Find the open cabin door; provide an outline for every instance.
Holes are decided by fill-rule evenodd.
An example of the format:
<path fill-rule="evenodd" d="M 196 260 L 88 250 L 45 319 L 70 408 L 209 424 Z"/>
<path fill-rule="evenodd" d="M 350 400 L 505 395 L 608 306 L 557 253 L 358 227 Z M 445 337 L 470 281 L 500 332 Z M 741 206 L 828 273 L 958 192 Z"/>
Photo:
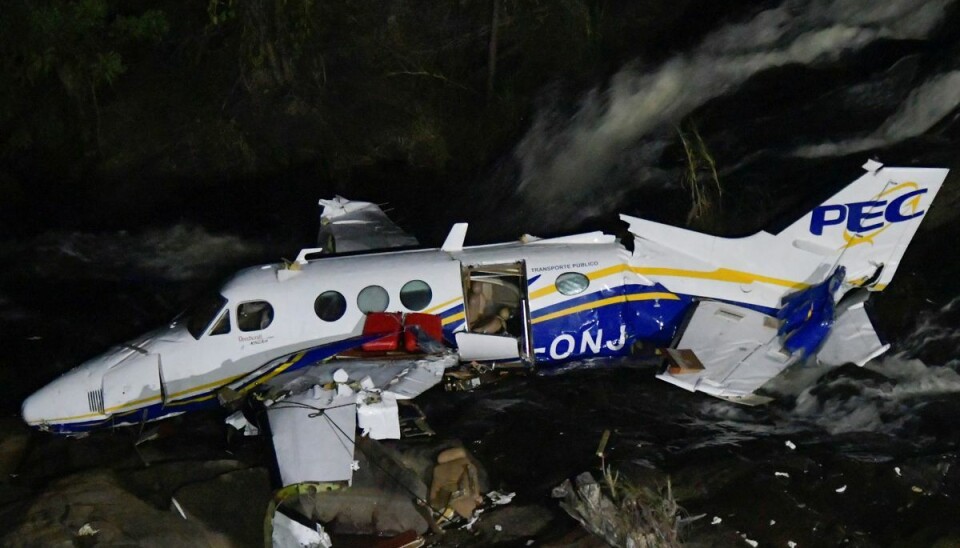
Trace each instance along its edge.
<path fill-rule="evenodd" d="M 462 269 L 464 292 L 466 331 L 456 335 L 461 360 L 491 361 L 496 360 L 518 360 L 531 361 L 529 307 L 524 261 L 510 263 L 475 265 L 464 265 Z"/>

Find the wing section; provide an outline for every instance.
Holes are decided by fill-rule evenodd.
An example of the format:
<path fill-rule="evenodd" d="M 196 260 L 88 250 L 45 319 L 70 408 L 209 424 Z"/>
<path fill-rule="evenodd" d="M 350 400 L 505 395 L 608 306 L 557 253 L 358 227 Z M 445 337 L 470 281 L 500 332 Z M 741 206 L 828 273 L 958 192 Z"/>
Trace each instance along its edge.
<path fill-rule="evenodd" d="M 836 296 L 843 293 L 846 269 L 841 265 L 822 282 L 786 296 L 775 316 L 750 308 L 714 301 L 697 302 L 674 348 L 663 350 L 668 366 L 657 378 L 691 391 L 698 391 L 733 402 L 754 405 L 768 402 L 770 398 L 754 393 L 765 383 L 793 364 L 815 358 L 819 364 L 836 366 L 852 362 L 860 366 L 890 349 L 877 335 L 864 307 L 869 294 L 865 289 L 857 289 L 848 293 L 837 303 Z"/>
<path fill-rule="evenodd" d="M 265 384 L 266 407 L 282 482 L 286 485 L 307 482 L 326 482 L 351 481 L 354 467 L 354 450 L 357 428 L 372 439 L 398 439 L 400 435 L 398 401 L 412 399 L 440 382 L 445 369 L 457 363 L 457 355 L 450 353 L 418 359 L 367 360 L 361 359 L 336 360 L 289 374 L 278 376 Z"/>
<path fill-rule="evenodd" d="M 417 239 L 403 231 L 386 215 L 378 205 L 369 202 L 353 201 L 338 196 L 329 200 L 321 199 L 319 202 L 323 209 L 320 216 L 320 227 L 318 235 L 318 244 L 325 254 L 342 253 L 413 246 L 419 245 Z"/>

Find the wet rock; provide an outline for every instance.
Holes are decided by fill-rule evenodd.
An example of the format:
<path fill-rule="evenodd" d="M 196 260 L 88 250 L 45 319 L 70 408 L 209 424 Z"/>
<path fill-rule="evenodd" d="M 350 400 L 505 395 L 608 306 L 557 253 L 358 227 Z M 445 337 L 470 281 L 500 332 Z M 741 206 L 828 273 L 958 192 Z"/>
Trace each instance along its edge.
<path fill-rule="evenodd" d="M 153 507 L 124 489 L 113 472 L 105 471 L 94 471 L 69 476 L 53 483 L 29 503 L 21 522 L 3 536 L 1 544 L 5 546 L 101 545 L 174 546 L 203 546 L 224 547 L 233 545 L 227 537 L 209 529 L 199 522 L 183 520 L 180 516 Z M 81 539 L 81 528 L 86 532 Z"/>
<path fill-rule="evenodd" d="M 481 545 L 487 545 L 499 543 L 520 543 L 524 539 L 530 539 L 543 532 L 554 518 L 554 514 L 549 510 L 541 506 L 534 505 L 518 506 L 509 505 L 484 512 L 474 527 L 478 534 L 476 541 Z"/>
<path fill-rule="evenodd" d="M 359 468 L 354 472 L 352 487 L 313 494 L 302 494 L 283 503 L 306 517 L 325 524 L 332 533 L 344 535 L 363 534 L 393 535 L 412 530 L 422 533 L 429 528 L 424 509 L 417 504 L 416 500 L 427 500 L 428 488 L 416 473 L 397 461 L 393 452 L 384 448 L 383 444 L 367 438 L 358 438 L 355 455 Z"/>
<path fill-rule="evenodd" d="M 175 491 L 174 498 L 189 520 L 197 520 L 210 529 L 224 533 L 238 546 L 259 547 L 263 545 L 263 531 L 264 515 L 272 493 L 269 474 L 265 468 L 252 468 L 229 472 L 212 479 L 187 485 Z"/>
<path fill-rule="evenodd" d="M 170 499 L 180 488 L 189 484 L 208 481 L 229 473 L 249 468 L 249 466 L 237 460 L 222 459 L 206 461 L 180 461 L 157 464 L 144 468 L 128 471 L 117 472 L 125 487 L 136 495 L 160 508 L 166 508 L 170 503 Z"/>
<path fill-rule="evenodd" d="M 11 474 L 16 472 L 25 454 L 30 436 L 29 430 L 19 418 L 1 418 L 0 423 L 0 482 L 5 482 Z"/>

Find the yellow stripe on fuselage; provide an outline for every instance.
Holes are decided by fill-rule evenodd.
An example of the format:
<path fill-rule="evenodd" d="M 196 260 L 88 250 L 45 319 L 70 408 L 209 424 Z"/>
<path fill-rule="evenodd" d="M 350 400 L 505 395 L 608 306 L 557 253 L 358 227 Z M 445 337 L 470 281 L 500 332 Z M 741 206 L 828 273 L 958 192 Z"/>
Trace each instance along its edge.
<path fill-rule="evenodd" d="M 531 320 L 531 324 L 535 324 L 583 311 L 618 303 L 651 300 L 679 300 L 679 297 L 675 294 L 663 292 L 653 292 L 612 297 L 590 302 L 557 311 Z"/>
<path fill-rule="evenodd" d="M 631 267 L 632 271 L 640 275 L 680 277 L 710 280 L 733 283 L 748 284 L 756 282 L 798 289 L 809 288 L 810 284 L 747 272 L 721 268 L 711 271 L 703 271 L 671 268 L 653 267 Z"/>
<path fill-rule="evenodd" d="M 146 404 L 151 404 L 162 400 L 162 394 L 152 396 L 110 407 L 105 409 L 103 414 L 94 412 L 75 416 L 48 419 L 46 423 L 57 423 L 89 418 L 102 417 L 107 414 L 114 415 L 120 412 L 127 413 L 133 411 Z M 250 374 L 246 373 L 229 377 L 184 390 L 169 395 L 167 399 L 171 400 L 186 394 L 199 392 L 211 388 L 226 385 Z M 287 369 L 302 358 L 305 353 L 299 353 L 291 360 L 282 364 L 270 373 L 261 378 L 243 390 L 248 391 L 272 378 Z M 197 397 L 181 401 L 171 402 L 171 405 L 181 405 L 211 399 L 216 394 L 205 394 Z"/>
<path fill-rule="evenodd" d="M 623 272 L 628 268 L 626 264 L 618 264 L 616 265 L 585 274 L 589 280 L 593 281 L 594 280 L 611 275 Z M 557 292 L 555 283 L 548 286 L 529 293 L 529 299 L 531 300 Z"/>
<path fill-rule="evenodd" d="M 432 314 L 439 310 L 440 310 L 450 305 L 459 301 L 462 301 L 462 297 L 459 296 L 422 311 L 422 313 L 428 314 Z"/>
<path fill-rule="evenodd" d="M 466 318 L 464 312 L 460 312 L 449 317 L 443 319 L 441 322 L 442 325 L 447 325 Z"/>

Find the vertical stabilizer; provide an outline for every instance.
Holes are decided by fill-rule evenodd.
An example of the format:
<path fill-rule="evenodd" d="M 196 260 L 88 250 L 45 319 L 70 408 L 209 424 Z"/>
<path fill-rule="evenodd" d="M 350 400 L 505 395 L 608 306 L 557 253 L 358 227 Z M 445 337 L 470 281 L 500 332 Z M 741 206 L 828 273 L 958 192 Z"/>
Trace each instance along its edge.
<path fill-rule="evenodd" d="M 866 173 L 776 236 L 778 240 L 789 240 L 794 247 L 833 258 L 833 264 L 847 268 L 847 281 L 859 285 L 868 284 L 873 290 L 882 290 L 892 279 L 906 250 L 948 173 L 948 169 L 928 168 L 889 168 L 869 160 L 864 166 Z"/>

